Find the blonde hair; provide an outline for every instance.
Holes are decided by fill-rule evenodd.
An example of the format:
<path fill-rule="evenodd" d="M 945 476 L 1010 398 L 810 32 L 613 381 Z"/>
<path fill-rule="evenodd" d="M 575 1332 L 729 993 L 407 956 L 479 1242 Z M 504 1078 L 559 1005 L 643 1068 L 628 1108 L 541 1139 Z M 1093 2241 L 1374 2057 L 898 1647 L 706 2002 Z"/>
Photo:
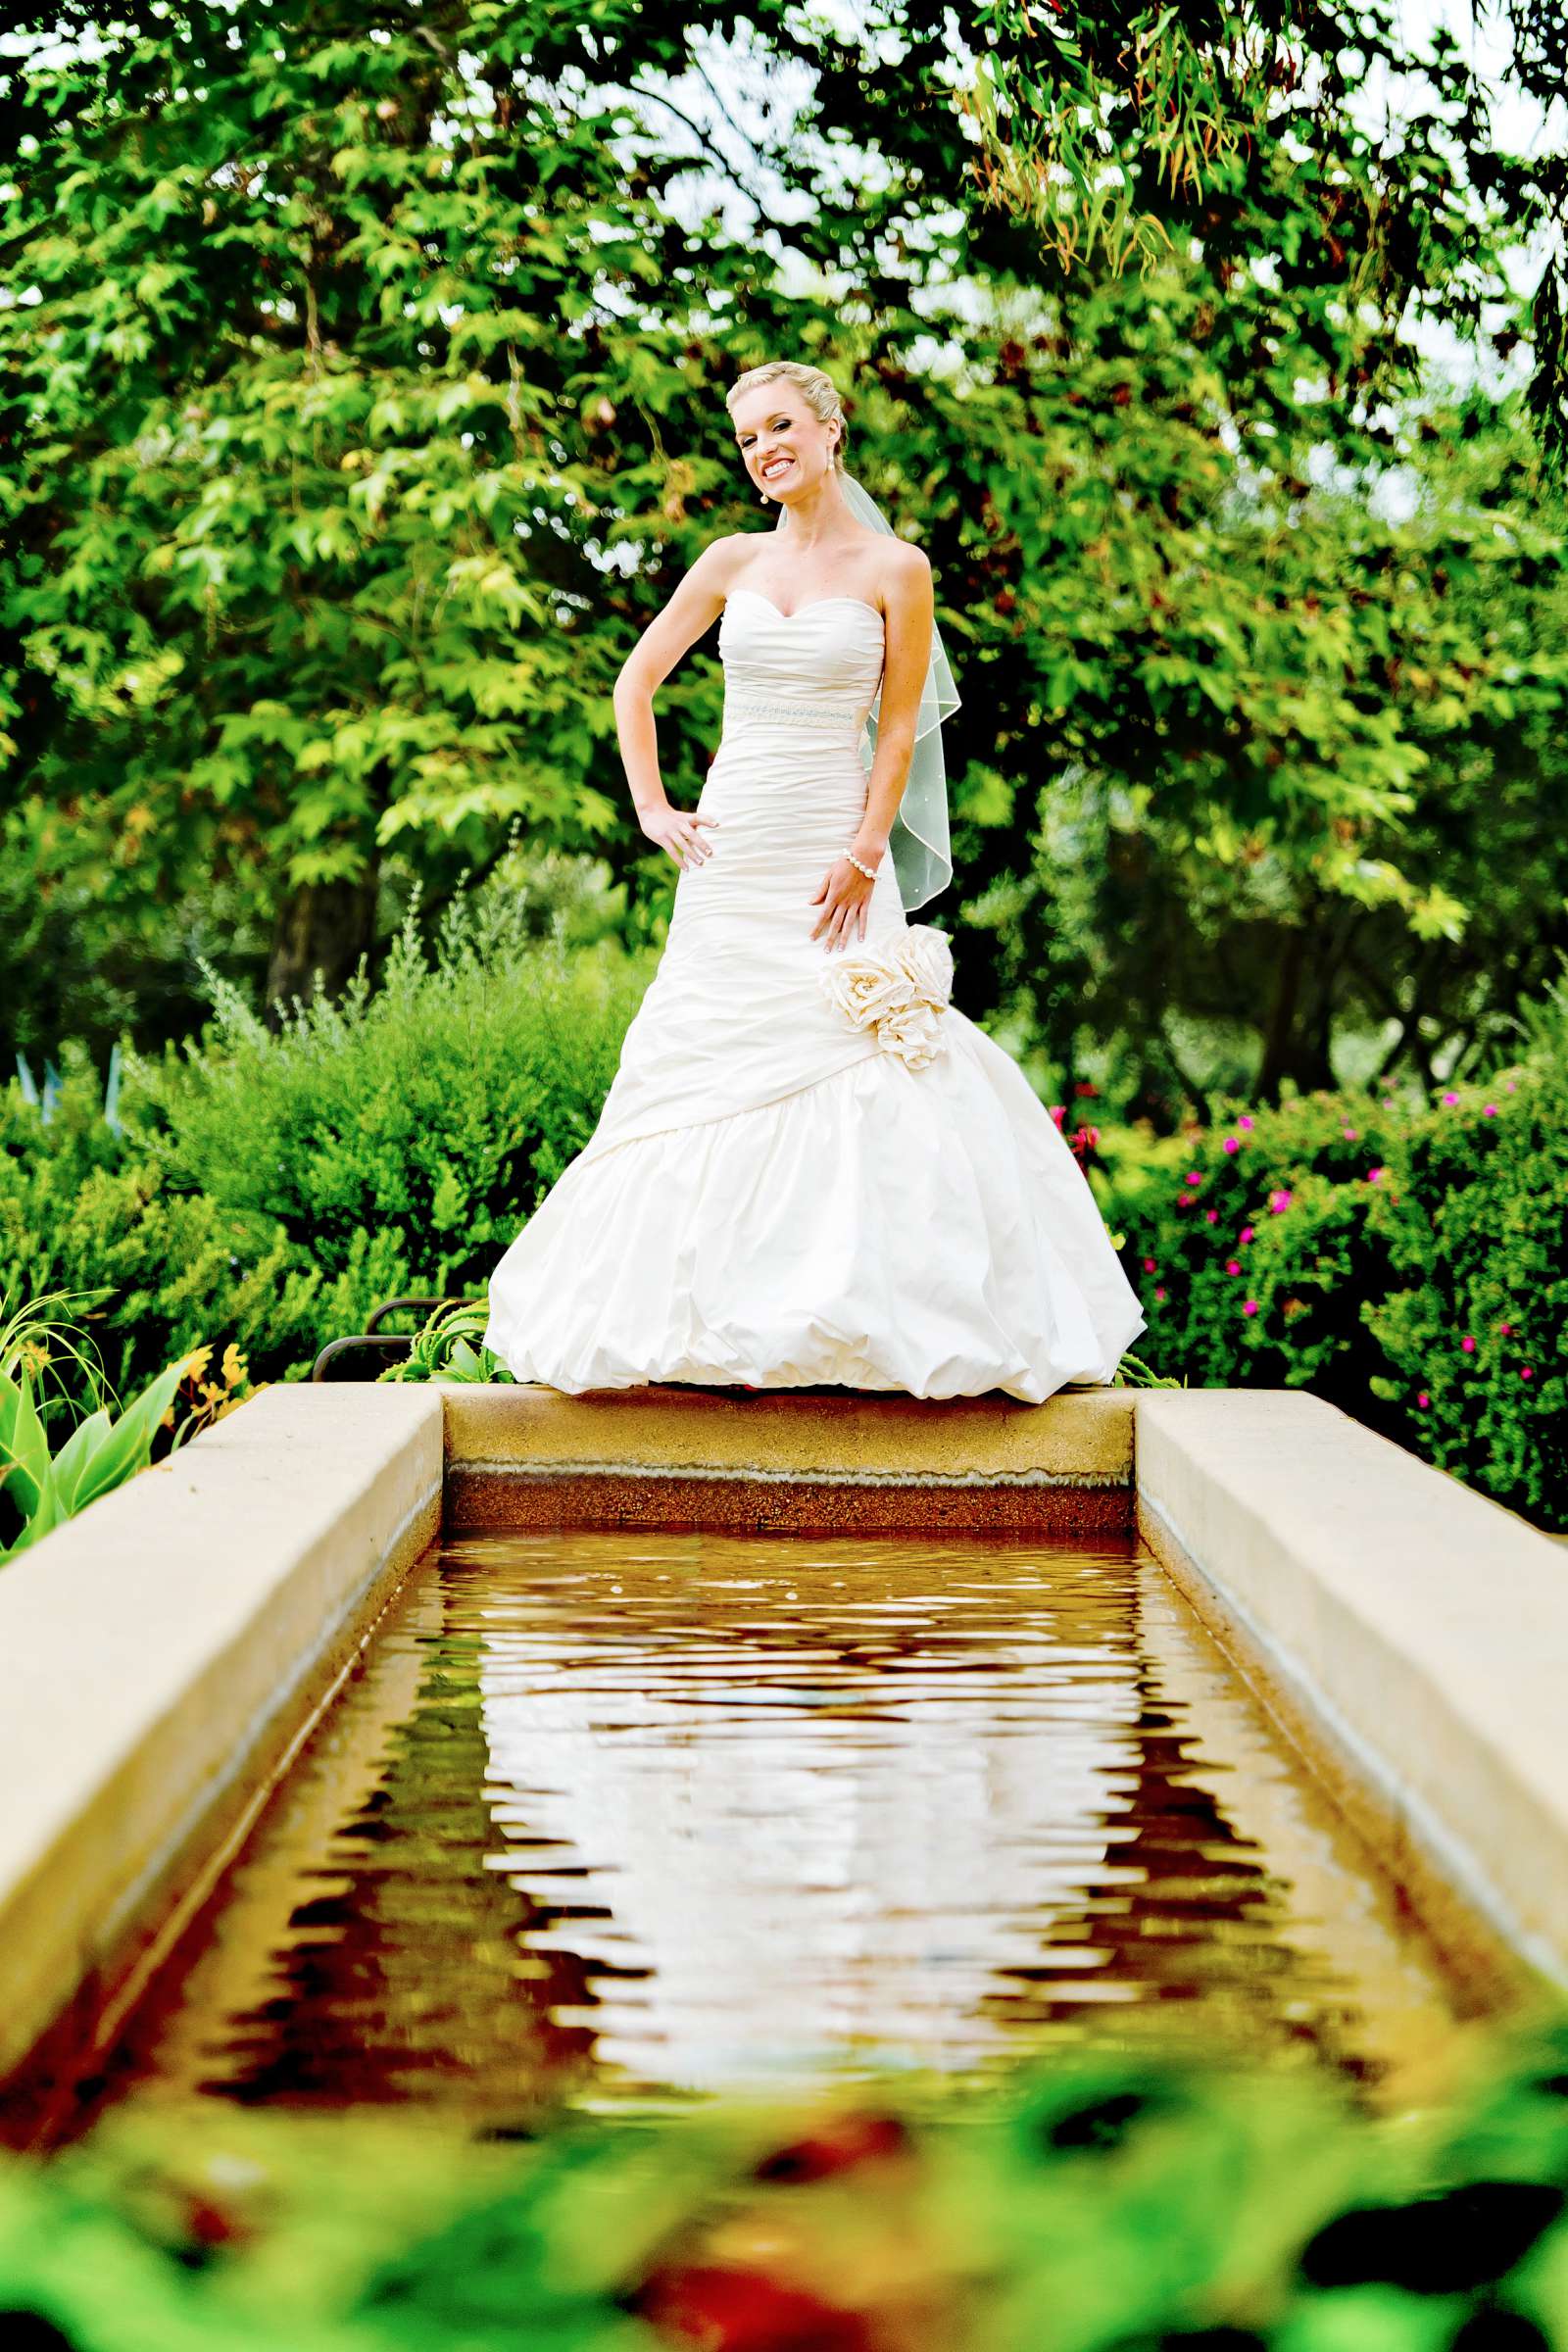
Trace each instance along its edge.
<path fill-rule="evenodd" d="M 768 382 L 783 379 L 798 387 L 809 409 L 823 424 L 838 420 L 840 430 L 833 447 L 833 464 L 836 469 L 844 472 L 847 424 L 837 387 L 823 370 L 805 363 L 784 360 L 765 363 L 745 372 L 726 393 L 726 407 L 733 411 L 734 402 L 742 395 Z"/>

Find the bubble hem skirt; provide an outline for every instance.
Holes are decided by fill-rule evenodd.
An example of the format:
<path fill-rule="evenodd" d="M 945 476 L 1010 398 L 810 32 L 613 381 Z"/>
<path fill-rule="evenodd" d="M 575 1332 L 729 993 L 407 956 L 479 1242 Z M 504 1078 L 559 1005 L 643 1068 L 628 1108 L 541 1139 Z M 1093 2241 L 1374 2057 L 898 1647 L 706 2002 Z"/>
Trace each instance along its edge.
<path fill-rule="evenodd" d="M 569 1165 L 491 1274 L 485 1344 L 517 1379 L 572 1394 L 664 1383 L 778 1389 L 829 1386 L 936 1398 L 998 1392 L 1038 1403 L 1071 1381 L 1107 1381 L 1146 1320 L 1077 1158 L 1010 1055 L 952 1004 L 943 1016 L 948 1048 L 920 1070 L 881 1049 L 771 1102 L 590 1148 Z"/>

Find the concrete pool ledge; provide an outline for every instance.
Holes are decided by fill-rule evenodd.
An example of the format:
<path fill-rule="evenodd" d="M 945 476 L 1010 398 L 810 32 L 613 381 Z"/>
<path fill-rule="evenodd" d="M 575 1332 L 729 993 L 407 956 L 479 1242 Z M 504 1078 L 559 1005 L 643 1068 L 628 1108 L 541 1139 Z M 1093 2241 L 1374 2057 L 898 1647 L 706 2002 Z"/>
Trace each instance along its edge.
<path fill-rule="evenodd" d="M 568 1395 L 531 1386 L 446 1384 L 447 1525 L 454 1532 L 562 1526 L 693 1526 L 768 1533 L 1018 1528 L 1068 1535 L 1124 1534 L 1131 1523 L 1133 1395 L 1126 1389 L 1060 1394 L 1039 1406 L 998 1396 L 945 1399 L 779 1392 L 749 1394 L 668 1387 Z"/>
<path fill-rule="evenodd" d="M 443 1469 L 441 1397 L 427 1388 L 269 1388 L 167 1460 L 135 1476 L 0 1570 L 0 2080 L 52 2026 L 68 2035 L 74 2012 L 103 2025 L 134 1990 L 208 1872 L 239 1831 L 392 1592 L 438 1532 Z"/>
<path fill-rule="evenodd" d="M 1139 1532 L 1267 1699 L 1438 1938 L 1471 1965 L 1508 1951 L 1554 1985 L 1568 1989 L 1568 1559 L 1550 1538 L 1316 1397 L 1298 1391 L 1142 1392 L 1135 1410 Z"/>

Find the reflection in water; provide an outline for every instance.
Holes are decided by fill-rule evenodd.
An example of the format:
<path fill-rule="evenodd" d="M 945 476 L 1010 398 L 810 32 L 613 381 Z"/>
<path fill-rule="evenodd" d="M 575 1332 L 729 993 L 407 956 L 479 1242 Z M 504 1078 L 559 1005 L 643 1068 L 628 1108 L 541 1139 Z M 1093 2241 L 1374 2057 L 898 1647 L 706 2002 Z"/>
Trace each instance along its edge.
<path fill-rule="evenodd" d="M 124 2041 L 108 2095 L 210 2092 L 244 2101 L 454 2103 L 480 2125 L 526 2118 L 544 2100 L 710 2089 L 831 2066 L 988 2064 L 1053 2042 L 1184 2027 L 1253 2049 L 1306 2046 L 1369 2082 L 1417 2068 L 1450 2029 L 1449 1993 L 1152 1560 L 1129 1549 L 1042 1547 L 1020 1539 L 743 1539 L 640 1533 L 463 1539 L 428 1555 Z"/>

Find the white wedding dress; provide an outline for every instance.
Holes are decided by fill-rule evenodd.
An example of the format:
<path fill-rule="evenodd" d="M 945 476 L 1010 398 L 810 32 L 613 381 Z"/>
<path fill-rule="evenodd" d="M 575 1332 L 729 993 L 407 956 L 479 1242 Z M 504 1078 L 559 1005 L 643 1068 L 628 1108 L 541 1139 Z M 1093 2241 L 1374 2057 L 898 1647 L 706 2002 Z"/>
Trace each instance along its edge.
<path fill-rule="evenodd" d="M 942 1048 L 920 1067 L 827 998 L 820 975 L 837 955 L 811 934 L 820 912 L 812 894 L 857 832 L 868 787 L 861 733 L 883 670 L 883 616 L 860 598 L 817 598 L 787 616 L 757 591 L 730 595 L 718 632 L 726 685 L 722 736 L 700 799 L 710 857 L 679 877 L 665 951 L 631 1025 L 598 1128 L 494 1268 L 485 1343 L 516 1379 L 571 1393 L 666 1382 L 774 1389 L 822 1385 L 939 1397 L 998 1391 L 1039 1402 L 1070 1381 L 1107 1381 L 1146 1321 L 1076 1157 L 1009 1054 L 950 1002 L 935 1023 Z M 883 858 L 869 903 L 865 951 L 897 948 L 906 924 L 891 858 Z"/>

